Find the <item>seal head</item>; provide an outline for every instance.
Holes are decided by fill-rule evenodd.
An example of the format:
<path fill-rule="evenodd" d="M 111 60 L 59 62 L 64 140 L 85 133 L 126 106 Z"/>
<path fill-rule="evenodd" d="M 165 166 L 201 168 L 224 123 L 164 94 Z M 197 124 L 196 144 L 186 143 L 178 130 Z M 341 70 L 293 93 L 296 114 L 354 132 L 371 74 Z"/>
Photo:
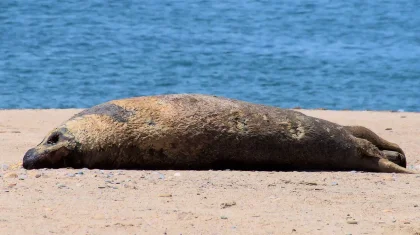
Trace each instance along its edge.
<path fill-rule="evenodd" d="M 28 150 L 24 156 L 23 161 L 23 167 L 26 169 L 50 168 L 71 167 L 76 167 L 82 163 L 77 157 L 77 147 L 78 145 L 71 133 L 65 128 L 57 128 L 49 133 L 45 139 L 36 147 Z"/>

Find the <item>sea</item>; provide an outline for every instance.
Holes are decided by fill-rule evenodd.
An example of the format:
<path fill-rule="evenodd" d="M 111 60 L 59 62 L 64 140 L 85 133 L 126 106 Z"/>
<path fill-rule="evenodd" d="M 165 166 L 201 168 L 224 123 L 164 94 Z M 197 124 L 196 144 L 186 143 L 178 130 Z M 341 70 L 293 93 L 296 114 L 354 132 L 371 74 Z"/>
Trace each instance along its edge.
<path fill-rule="evenodd" d="M 137 96 L 177 93 L 199 93 L 216 95 L 285 108 L 301 107 L 307 109 L 321 108 L 337 110 L 371 110 L 420 111 L 420 0 L 348 0 L 344 1 L 328 0 L 162 0 L 158 1 L 100 0 L 0 0 L 0 109 L 79 108 L 86 108 L 109 100 Z"/>

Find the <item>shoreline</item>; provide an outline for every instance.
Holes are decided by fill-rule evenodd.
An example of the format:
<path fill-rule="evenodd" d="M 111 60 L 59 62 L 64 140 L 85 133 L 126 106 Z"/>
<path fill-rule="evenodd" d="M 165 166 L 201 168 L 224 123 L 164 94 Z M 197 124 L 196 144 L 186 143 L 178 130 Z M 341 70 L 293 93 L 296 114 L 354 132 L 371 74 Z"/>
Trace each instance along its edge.
<path fill-rule="evenodd" d="M 306 111 L 324 111 L 345 112 L 369 112 L 390 113 L 420 113 L 420 111 L 409 111 L 389 110 L 355 110 L 345 109 L 341 110 L 337 109 L 315 108 L 313 108 L 309 109 L 297 107 L 291 108 L 285 108 L 279 107 L 277 108 L 299 111 L 301 110 Z M 87 107 L 85 108 L 33 108 L 13 109 L 1 109 L 0 107 L 0 112 L 7 111 L 35 111 L 40 110 L 38 111 L 45 110 L 50 110 L 61 111 L 66 110 L 73 111 L 73 110 L 77 111 L 81 111 L 92 107 Z M 278 107 L 276 106 L 271 106 L 274 107 Z"/>

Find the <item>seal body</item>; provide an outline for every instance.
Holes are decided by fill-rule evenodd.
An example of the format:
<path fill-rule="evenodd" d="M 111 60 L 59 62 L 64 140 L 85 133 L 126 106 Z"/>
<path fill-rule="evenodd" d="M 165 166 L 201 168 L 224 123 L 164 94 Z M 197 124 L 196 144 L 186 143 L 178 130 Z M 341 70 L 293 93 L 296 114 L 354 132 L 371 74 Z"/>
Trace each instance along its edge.
<path fill-rule="evenodd" d="M 299 112 L 214 96 L 191 94 L 178 94 L 175 95 L 149 96 L 110 101 L 80 112 L 49 133 L 39 145 L 26 153 L 23 160 L 24 167 L 28 169 L 39 168 L 57 168 L 61 167 L 115 169 L 230 169 L 253 170 L 353 170 L 399 172 L 410 173 L 405 167 L 405 155 L 398 146 L 375 136 L 383 146 L 373 144 L 369 139 L 373 140 L 373 132 L 355 127 L 346 127 L 327 121 L 307 116 Z"/>

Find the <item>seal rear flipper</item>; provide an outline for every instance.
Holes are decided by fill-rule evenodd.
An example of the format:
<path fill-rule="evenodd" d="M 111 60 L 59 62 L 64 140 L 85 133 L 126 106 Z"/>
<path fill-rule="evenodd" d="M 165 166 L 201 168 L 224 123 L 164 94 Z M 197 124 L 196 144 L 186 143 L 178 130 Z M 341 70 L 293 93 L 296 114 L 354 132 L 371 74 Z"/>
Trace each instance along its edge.
<path fill-rule="evenodd" d="M 406 164 L 406 159 L 404 155 L 400 153 L 395 151 L 383 150 L 382 151 L 382 152 L 385 158 L 390 161 L 402 167 L 406 167 L 407 163 Z"/>
<path fill-rule="evenodd" d="M 388 141 L 382 138 L 368 128 L 361 126 L 344 126 L 344 129 L 351 133 L 353 136 L 362 139 L 364 139 L 370 142 L 374 145 L 381 150 L 386 150 L 395 151 L 400 153 L 403 155 L 405 155 L 402 149 L 396 144 Z"/>
<path fill-rule="evenodd" d="M 381 172 L 396 173 L 400 173 L 415 174 L 419 174 L 419 172 L 412 171 L 406 168 L 400 166 L 386 159 L 379 159 L 378 162 L 379 168 Z"/>
<path fill-rule="evenodd" d="M 387 173 L 401 173 L 414 174 L 418 174 L 418 172 L 412 171 L 401 166 L 400 166 L 393 162 L 387 159 L 387 154 L 380 150 L 370 142 L 364 139 L 355 138 L 358 145 L 358 147 L 361 157 L 360 162 L 360 167 L 363 169 Z"/>
<path fill-rule="evenodd" d="M 419 172 L 412 171 L 406 168 L 400 166 L 386 159 L 378 157 L 367 157 L 362 159 L 362 163 L 364 167 L 374 171 L 386 173 L 398 173 L 415 174 L 419 174 Z"/>

